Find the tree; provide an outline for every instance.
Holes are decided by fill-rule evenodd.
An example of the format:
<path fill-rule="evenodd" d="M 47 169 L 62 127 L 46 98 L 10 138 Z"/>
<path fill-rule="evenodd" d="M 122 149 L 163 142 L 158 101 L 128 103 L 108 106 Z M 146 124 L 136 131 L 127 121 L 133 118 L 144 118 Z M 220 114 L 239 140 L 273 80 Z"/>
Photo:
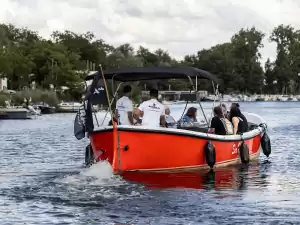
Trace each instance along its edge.
<path fill-rule="evenodd" d="M 233 36 L 231 40 L 232 46 L 232 52 L 236 62 L 235 71 L 243 82 L 240 85 L 240 90 L 244 92 L 248 91 L 254 93 L 260 92 L 263 87 L 264 74 L 261 65 L 259 61 L 261 57 L 259 50 L 263 46 L 262 41 L 265 35 L 261 32 L 252 27 L 251 29 L 241 29 L 238 33 Z"/>
<path fill-rule="evenodd" d="M 141 67 L 158 66 L 167 67 L 171 66 L 180 67 L 196 67 L 210 72 L 218 76 L 223 81 L 226 93 L 235 92 L 242 92 L 257 93 L 263 91 L 270 93 L 287 92 L 296 93 L 300 88 L 300 31 L 290 26 L 281 25 L 274 28 L 269 41 L 277 43 L 277 58 L 273 63 L 269 58 L 262 69 L 261 58 L 259 51 L 263 46 L 262 41 L 265 35 L 254 27 L 240 30 L 232 36 L 229 42 L 216 45 L 210 48 L 198 50 L 193 54 L 184 56 L 183 60 L 175 60 L 167 51 L 160 48 L 153 50 L 140 46 L 136 51 L 128 42 L 115 47 L 96 37 L 92 32 L 78 33 L 67 31 L 62 32 L 56 31 L 52 33 L 50 41 L 40 37 L 38 33 L 27 28 L 19 28 L 12 25 L 0 24 L 0 76 L 9 78 L 9 88 L 18 90 L 30 85 L 32 81 L 36 82 L 37 86 L 48 89 L 53 85 L 57 91 L 64 86 L 69 87 L 68 94 L 75 99 L 79 99 L 83 90 L 82 83 L 87 71 L 100 64 L 104 69 L 128 67 Z M 134 95 L 137 101 L 141 89 L 157 86 L 161 89 L 168 89 L 171 84 L 171 90 L 190 90 L 189 80 L 143 81 L 135 83 Z M 212 85 L 210 81 L 198 81 L 198 89 L 212 90 Z"/>
<path fill-rule="evenodd" d="M 290 26 L 279 25 L 273 29 L 272 33 L 270 37 L 270 41 L 275 42 L 277 46 L 277 57 L 275 62 L 274 73 L 277 78 L 278 86 L 282 92 L 287 92 L 288 88 L 290 85 L 291 81 L 296 81 L 299 87 L 299 77 L 298 75 L 300 71 L 299 69 L 300 62 L 299 58 L 300 50 L 300 40 L 299 31 Z"/>

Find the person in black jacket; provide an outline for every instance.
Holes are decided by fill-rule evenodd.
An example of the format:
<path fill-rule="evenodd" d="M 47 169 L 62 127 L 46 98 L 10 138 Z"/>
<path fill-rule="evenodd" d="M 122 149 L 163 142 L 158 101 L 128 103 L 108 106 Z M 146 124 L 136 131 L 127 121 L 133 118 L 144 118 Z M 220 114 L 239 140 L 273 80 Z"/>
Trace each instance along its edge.
<path fill-rule="evenodd" d="M 244 122 L 245 131 L 243 132 L 247 132 L 249 130 L 248 123 L 247 119 L 246 118 L 242 112 L 240 115 L 241 118 Z M 230 109 L 230 111 L 232 107 L 236 107 L 239 108 L 240 111 L 240 107 L 239 103 L 232 103 Z M 230 116 L 229 118 L 231 118 Z"/>
<path fill-rule="evenodd" d="M 214 129 L 214 133 L 218 135 L 228 135 L 233 134 L 233 128 L 232 124 L 224 115 L 224 113 L 221 106 L 218 106 L 214 108 L 214 116 L 211 121 L 211 126 L 209 127 Z"/>
<path fill-rule="evenodd" d="M 234 135 L 239 134 L 244 134 L 242 133 L 247 132 L 248 125 L 247 121 L 244 120 L 243 117 L 245 118 L 242 114 L 239 108 L 240 107 L 234 106 L 230 108 L 230 121 L 232 122 L 234 130 Z"/>

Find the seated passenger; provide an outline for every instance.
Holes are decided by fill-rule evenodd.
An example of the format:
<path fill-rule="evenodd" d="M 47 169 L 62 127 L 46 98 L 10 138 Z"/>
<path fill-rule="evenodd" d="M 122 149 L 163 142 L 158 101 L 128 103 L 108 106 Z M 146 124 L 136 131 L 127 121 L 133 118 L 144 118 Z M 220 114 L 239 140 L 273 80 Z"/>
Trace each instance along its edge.
<path fill-rule="evenodd" d="M 230 121 L 232 122 L 234 131 L 233 133 L 234 135 L 239 134 L 243 134 L 241 133 L 247 132 L 248 125 L 247 122 L 242 119 L 242 113 L 241 113 L 239 108 L 235 106 L 232 106 L 230 112 Z"/>
<path fill-rule="evenodd" d="M 249 129 L 248 126 L 248 122 L 246 118 L 242 112 L 241 114 L 241 119 L 245 122 L 244 126 L 245 124 L 245 128 L 246 132 L 245 130 L 246 133 Z M 230 110 L 232 107 L 236 107 L 239 108 L 240 111 L 240 107 L 239 103 L 232 103 L 231 108 L 230 106 Z M 229 116 L 228 119 L 230 119 L 230 113 L 227 115 Z"/>
<path fill-rule="evenodd" d="M 158 90 L 156 89 L 151 89 L 150 92 L 150 98 L 152 99 L 143 102 L 138 108 L 138 116 L 143 118 L 142 119 L 142 125 L 146 126 L 159 127 L 160 125 L 165 128 L 165 109 L 164 105 L 159 102 L 158 99 Z"/>
<path fill-rule="evenodd" d="M 180 121 L 180 123 L 191 123 L 198 122 L 196 116 L 197 118 L 197 108 L 193 107 L 190 107 L 187 111 L 185 115 L 184 115 Z"/>
<path fill-rule="evenodd" d="M 211 126 L 209 127 L 214 129 L 214 132 L 212 133 L 219 135 L 232 135 L 233 133 L 233 127 L 231 123 L 228 119 L 224 117 L 224 115 L 220 106 L 218 106 L 214 108 L 214 116 L 211 121 Z"/>
<path fill-rule="evenodd" d="M 167 106 L 165 106 L 165 115 L 166 127 L 170 127 L 175 126 L 176 122 L 174 118 L 172 118 L 174 117 L 170 115 L 170 108 Z"/>
<path fill-rule="evenodd" d="M 229 119 L 229 111 L 228 113 L 227 108 L 225 104 L 221 104 L 222 112 L 225 118 Z"/>
<path fill-rule="evenodd" d="M 134 125 L 141 125 L 142 124 L 142 120 L 139 116 L 138 113 L 139 113 L 137 108 L 134 109 L 133 117 L 134 121 Z"/>

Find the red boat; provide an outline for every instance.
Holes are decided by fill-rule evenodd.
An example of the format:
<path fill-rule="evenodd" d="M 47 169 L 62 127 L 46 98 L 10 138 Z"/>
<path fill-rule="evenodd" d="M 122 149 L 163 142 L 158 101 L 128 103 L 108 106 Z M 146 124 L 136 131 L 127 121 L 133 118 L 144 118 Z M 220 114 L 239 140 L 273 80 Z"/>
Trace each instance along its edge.
<path fill-rule="evenodd" d="M 103 160 L 108 160 L 116 173 L 132 171 L 145 172 L 173 172 L 197 170 L 229 166 L 234 164 L 247 163 L 258 159 L 262 150 L 267 157 L 271 152 L 270 140 L 266 132 L 267 127 L 262 118 L 254 114 L 248 114 L 247 119 L 250 127 L 249 131 L 240 135 L 217 135 L 209 133 L 209 122 L 205 115 L 200 102 L 199 105 L 206 120 L 206 124 L 198 125 L 193 127 L 167 128 L 160 127 L 154 128 L 139 126 L 118 125 L 115 121 L 111 126 L 107 125 L 95 127 L 92 112 L 89 108 L 94 104 L 98 104 L 103 103 L 104 95 L 107 95 L 107 91 L 106 80 L 111 79 L 115 82 L 120 82 L 116 92 L 117 92 L 122 82 L 130 82 L 143 80 L 182 79 L 187 78 L 193 85 L 193 79 L 195 78 L 211 80 L 218 87 L 219 80 L 213 75 L 208 72 L 195 68 L 158 68 L 138 68 L 116 69 L 102 72 L 102 70 L 94 74 L 87 76 L 86 80 L 94 79 L 88 91 L 85 103 L 85 122 L 82 126 L 90 139 L 90 144 L 86 149 L 86 164 Z M 111 118 L 115 118 L 110 107 Z M 78 139 L 84 137 L 82 129 L 82 135 Z M 109 106 L 112 104 L 108 99 Z M 214 92 L 218 93 L 218 88 Z"/>

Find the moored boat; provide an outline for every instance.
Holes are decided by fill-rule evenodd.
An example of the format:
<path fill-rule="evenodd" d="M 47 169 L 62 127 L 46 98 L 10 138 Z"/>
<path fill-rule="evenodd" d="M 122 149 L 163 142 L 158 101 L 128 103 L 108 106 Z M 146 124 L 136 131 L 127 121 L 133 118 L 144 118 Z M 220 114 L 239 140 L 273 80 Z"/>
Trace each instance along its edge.
<path fill-rule="evenodd" d="M 209 169 L 254 161 L 258 159 L 262 150 L 268 157 L 271 152 L 270 140 L 267 134 L 267 125 L 261 117 L 255 114 L 247 114 L 248 123 L 250 128 L 248 132 L 238 135 L 218 135 L 209 133 L 209 122 L 205 115 L 200 102 L 199 105 L 203 113 L 206 123 L 201 125 L 183 126 L 172 128 L 119 125 L 115 122 L 111 125 L 98 126 L 94 127 L 93 122 L 93 114 L 91 108 L 94 103 L 103 104 L 103 100 L 107 95 L 106 79 L 112 79 L 120 83 L 117 89 L 117 92 L 122 82 L 131 82 L 139 80 L 170 79 L 182 79 L 186 78 L 192 83 L 193 78 L 209 79 L 215 83 L 220 82 L 217 78 L 208 72 L 194 68 L 129 68 L 123 69 L 108 70 L 102 73 L 102 70 L 94 74 L 88 76 L 86 80 L 94 79 L 85 100 L 85 106 L 84 119 L 80 117 L 80 112 L 78 113 L 76 121 L 75 135 L 78 139 L 82 139 L 87 131 L 90 142 L 86 149 L 86 165 L 95 162 L 106 160 L 112 165 L 114 172 L 118 173 L 123 172 L 173 172 Z M 112 101 L 106 99 L 110 107 Z M 216 88 L 214 93 L 218 94 L 218 89 Z M 111 117 L 114 118 L 111 108 Z"/>
<path fill-rule="evenodd" d="M 39 104 L 35 105 L 35 107 L 39 109 L 41 112 L 41 114 L 54 114 L 56 110 L 55 107 L 49 105 L 43 102 L 42 102 Z"/>
<path fill-rule="evenodd" d="M 34 117 L 34 115 L 27 109 L 22 107 L 18 108 L 14 107 L 8 107 L 6 108 L 0 108 L 0 120 L 22 120 L 33 119 Z"/>

